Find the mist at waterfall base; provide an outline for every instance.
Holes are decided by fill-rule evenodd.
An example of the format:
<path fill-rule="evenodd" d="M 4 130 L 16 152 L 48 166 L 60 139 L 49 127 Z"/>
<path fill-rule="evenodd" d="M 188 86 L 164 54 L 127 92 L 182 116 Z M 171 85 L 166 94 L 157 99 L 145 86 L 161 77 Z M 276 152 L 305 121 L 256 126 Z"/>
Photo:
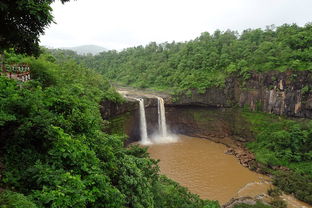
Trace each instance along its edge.
<path fill-rule="evenodd" d="M 141 139 L 140 143 L 143 145 L 159 144 L 164 143 L 170 143 L 177 142 L 179 138 L 177 135 L 170 133 L 170 132 L 167 127 L 166 122 L 165 112 L 164 101 L 161 97 L 157 97 L 158 103 L 158 129 L 154 131 L 156 133 L 154 133 L 149 137 L 147 133 L 147 129 L 145 112 L 144 99 L 140 98 L 136 99 L 139 101 L 140 119 L 140 133 Z"/>
<path fill-rule="evenodd" d="M 149 144 L 155 144 L 172 143 L 176 142 L 180 139 L 179 138 L 177 135 L 168 133 L 167 136 L 162 136 L 162 135 L 158 133 L 160 132 L 157 132 L 153 133 L 150 137 L 150 139 L 151 143 Z"/>

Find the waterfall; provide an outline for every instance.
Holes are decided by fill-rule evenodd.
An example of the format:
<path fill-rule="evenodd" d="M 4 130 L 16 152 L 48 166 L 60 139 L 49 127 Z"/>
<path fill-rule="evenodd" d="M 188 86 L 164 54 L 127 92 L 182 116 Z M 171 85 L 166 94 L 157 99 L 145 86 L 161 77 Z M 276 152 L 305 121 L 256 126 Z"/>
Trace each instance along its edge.
<path fill-rule="evenodd" d="M 139 102 L 140 119 L 140 129 L 141 143 L 144 144 L 149 144 L 150 142 L 147 135 L 147 130 L 146 119 L 145 112 L 144 99 L 141 98 L 136 100 L 140 101 Z"/>
<path fill-rule="evenodd" d="M 167 132 L 166 120 L 165 113 L 164 101 L 161 97 L 157 97 L 158 101 L 158 120 L 159 130 L 159 134 L 163 137 L 167 137 L 168 133 Z"/>
<path fill-rule="evenodd" d="M 152 138 L 153 142 L 156 143 L 168 143 L 177 142 L 178 140 L 178 136 L 175 135 L 168 132 L 166 122 L 165 109 L 164 102 L 163 98 L 159 97 L 157 97 L 158 103 L 158 124 L 159 128 L 158 129 L 158 133 L 153 135 Z"/>
<path fill-rule="evenodd" d="M 179 137 L 175 135 L 168 132 L 166 124 L 165 110 L 164 101 L 161 97 L 157 97 L 158 103 L 158 127 L 159 125 L 158 131 L 148 137 L 147 130 L 146 118 L 145 113 L 144 99 L 142 98 L 133 98 L 139 101 L 140 125 L 140 130 L 141 144 L 146 145 L 155 144 L 166 143 L 177 142 Z"/>

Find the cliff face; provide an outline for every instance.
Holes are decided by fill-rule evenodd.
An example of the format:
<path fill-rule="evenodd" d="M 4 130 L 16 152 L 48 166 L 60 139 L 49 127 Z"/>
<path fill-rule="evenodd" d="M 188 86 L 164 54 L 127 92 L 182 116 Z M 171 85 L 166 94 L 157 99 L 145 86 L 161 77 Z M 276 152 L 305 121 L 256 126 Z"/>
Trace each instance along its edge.
<path fill-rule="evenodd" d="M 242 115 L 240 109 L 204 107 L 182 106 L 178 107 L 177 106 L 173 107 L 166 107 L 166 114 L 167 124 L 172 133 L 189 135 L 189 136 L 209 138 L 223 138 L 231 136 L 235 140 L 247 141 L 247 140 L 252 138 L 252 132 L 250 131 L 249 124 Z"/>
<path fill-rule="evenodd" d="M 265 73 L 252 73 L 249 79 L 243 80 L 239 77 L 233 76 L 226 80 L 225 87 L 223 88 L 216 88 L 216 87 L 207 89 L 205 93 L 199 93 L 194 90 L 191 95 L 180 95 L 173 97 L 158 95 L 165 98 L 165 104 L 168 106 L 194 106 L 217 107 L 248 107 L 253 111 L 258 110 L 269 113 L 273 113 L 279 115 L 292 116 L 297 117 L 312 118 L 312 71 L 294 71 L 278 72 L 272 71 Z M 138 103 L 134 100 L 129 99 L 124 103 L 118 104 L 106 101 L 102 102 L 102 116 L 106 119 L 120 114 L 138 109 Z M 156 99 L 148 94 L 145 96 L 141 91 L 139 97 L 143 97 L 145 102 L 145 107 L 157 107 L 157 99 Z"/>
<path fill-rule="evenodd" d="M 205 93 L 200 94 L 194 91 L 191 96 L 183 95 L 175 98 L 178 101 L 171 103 L 175 105 L 195 105 L 221 107 L 234 107 L 232 106 L 248 107 L 252 110 L 262 110 L 260 111 L 281 115 L 299 117 L 312 118 L 312 72 L 304 71 L 298 71 L 294 72 L 289 71 L 285 72 L 271 72 L 258 74 L 256 73 L 251 74 L 250 78 L 246 80 L 236 77 L 232 77 L 227 80 L 224 88 L 210 88 Z"/>
<path fill-rule="evenodd" d="M 138 96 L 136 95 L 132 98 L 128 98 L 122 103 L 116 103 L 112 101 L 103 101 L 100 108 L 101 114 L 103 118 L 109 121 L 108 125 L 105 131 L 111 134 L 126 134 L 129 138 L 125 142 L 126 145 L 139 140 L 140 138 L 140 129 L 139 122 L 140 118 L 139 109 L 139 101 L 135 100 L 134 97 L 140 97 L 144 99 L 144 105 L 145 107 L 148 132 L 149 135 L 153 134 L 156 124 L 158 125 L 157 115 L 157 109 L 156 107 L 158 102 L 156 97 L 140 95 Z"/>
<path fill-rule="evenodd" d="M 136 100 L 132 98 L 129 98 L 124 101 L 125 102 L 120 103 L 116 103 L 112 101 L 104 100 L 100 105 L 100 110 L 101 114 L 104 119 L 109 119 L 116 116 L 121 115 L 127 112 L 131 112 L 136 110 L 139 109 L 139 102 Z M 157 99 L 149 96 L 138 96 L 141 97 L 144 99 L 144 104 L 145 108 L 152 107 L 156 107 L 157 105 Z"/>
<path fill-rule="evenodd" d="M 248 141 L 253 138 L 252 133 L 249 128 L 249 124 L 242 115 L 240 109 L 222 108 L 212 108 L 192 106 L 166 106 L 166 118 L 168 130 L 172 133 L 177 134 L 182 134 L 196 137 L 211 138 L 223 138 L 230 137 L 234 140 L 244 141 Z M 108 129 L 108 133 L 126 134 L 129 137 L 126 141 L 126 145 L 140 140 L 140 122 L 139 124 L 140 117 L 139 110 L 124 113 L 109 120 L 110 122 Z M 157 107 L 147 107 L 145 110 L 146 116 L 148 135 L 152 135 L 158 132 L 159 127 L 158 124 L 158 116 Z"/>
<path fill-rule="evenodd" d="M 248 105 L 253 110 L 259 109 L 265 112 L 289 116 L 312 118 L 312 72 L 302 71 L 304 72 L 286 72 L 282 73 L 274 72 L 263 74 L 254 74 L 246 83 L 244 88 L 240 83 L 236 83 L 235 90 L 235 101 L 241 106 Z"/>
<path fill-rule="evenodd" d="M 167 124 L 174 133 L 179 133 L 192 136 L 209 137 L 216 137 L 223 138 L 229 136 L 237 136 L 237 140 L 250 140 L 252 136 L 247 123 L 241 115 L 238 109 L 232 107 L 247 107 L 251 109 L 280 115 L 309 118 L 312 119 L 312 72 L 303 71 L 301 72 L 273 72 L 257 74 L 252 74 L 249 79 L 243 80 L 237 77 L 232 77 L 227 80 L 224 88 L 209 88 L 205 93 L 201 94 L 193 92 L 191 96 L 183 95 L 173 98 L 165 96 Z M 148 134 L 151 135 L 158 130 L 157 109 L 157 96 L 142 92 L 131 94 L 133 92 L 125 94 L 129 98 L 123 103 L 116 103 L 108 101 L 103 101 L 101 109 L 103 119 L 111 119 L 110 133 L 126 133 L 129 137 L 128 143 L 139 140 L 140 136 L 139 122 L 139 105 L 138 101 L 132 98 L 139 97 L 144 98 L 147 124 Z"/>

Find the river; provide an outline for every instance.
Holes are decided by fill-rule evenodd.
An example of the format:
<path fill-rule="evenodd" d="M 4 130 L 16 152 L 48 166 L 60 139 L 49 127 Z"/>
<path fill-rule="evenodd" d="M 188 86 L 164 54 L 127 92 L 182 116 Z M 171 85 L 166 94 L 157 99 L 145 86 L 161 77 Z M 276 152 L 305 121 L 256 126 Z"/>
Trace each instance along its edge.
<path fill-rule="evenodd" d="M 234 197 L 249 196 L 253 197 L 257 195 L 266 195 L 267 189 L 272 187 L 267 176 L 262 175 L 249 170 L 248 168 L 243 167 L 235 157 L 231 155 L 223 154 L 228 149 L 225 145 L 213 142 L 206 139 L 190 137 L 182 135 L 179 135 L 180 138 L 179 142 L 163 144 L 154 144 L 149 146 L 148 151 L 152 158 L 160 160 L 159 164 L 161 173 L 178 182 L 189 189 L 193 193 L 198 194 L 202 199 L 218 200 L 222 205 Z M 287 207 L 312 207 L 304 203 L 298 201 L 289 196 L 284 196 L 290 206 Z"/>

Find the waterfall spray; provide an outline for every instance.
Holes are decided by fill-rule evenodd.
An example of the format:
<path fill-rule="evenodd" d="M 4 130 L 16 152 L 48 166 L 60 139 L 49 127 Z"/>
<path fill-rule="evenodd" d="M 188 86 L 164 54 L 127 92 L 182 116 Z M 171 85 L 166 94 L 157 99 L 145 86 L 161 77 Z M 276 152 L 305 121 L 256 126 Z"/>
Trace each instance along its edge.
<path fill-rule="evenodd" d="M 145 111 L 144 99 L 142 98 L 133 98 L 139 101 L 140 122 L 140 130 L 141 144 L 146 145 L 152 144 L 155 143 L 169 143 L 178 141 L 178 137 L 176 135 L 168 133 L 167 127 L 166 124 L 165 110 L 164 101 L 161 97 L 157 97 L 158 103 L 158 128 L 159 126 L 157 133 L 150 135 L 150 138 L 148 137 L 146 120 Z"/>

